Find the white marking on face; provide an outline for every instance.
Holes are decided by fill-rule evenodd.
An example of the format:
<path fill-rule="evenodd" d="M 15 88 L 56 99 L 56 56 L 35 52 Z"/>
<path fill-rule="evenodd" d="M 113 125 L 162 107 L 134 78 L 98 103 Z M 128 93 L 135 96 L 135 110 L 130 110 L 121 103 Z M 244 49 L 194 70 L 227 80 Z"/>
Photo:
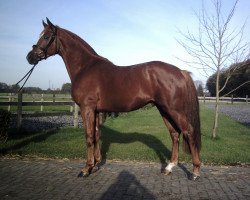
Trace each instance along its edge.
<path fill-rule="evenodd" d="M 39 36 L 39 40 L 44 34 L 44 31 L 42 31 Z"/>
<path fill-rule="evenodd" d="M 165 169 L 170 172 L 172 172 L 172 168 L 176 166 L 176 164 L 174 163 L 169 163 Z"/>

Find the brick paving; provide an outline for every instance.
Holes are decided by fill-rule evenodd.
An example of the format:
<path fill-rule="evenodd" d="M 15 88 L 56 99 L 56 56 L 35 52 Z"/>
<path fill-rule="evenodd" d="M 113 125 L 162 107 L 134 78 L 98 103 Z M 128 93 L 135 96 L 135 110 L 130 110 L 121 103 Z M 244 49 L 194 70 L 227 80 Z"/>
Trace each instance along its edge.
<path fill-rule="evenodd" d="M 83 161 L 75 160 L 50 160 L 34 158 L 10 158 L 2 157 L 0 160 L 0 200 L 15 199 L 35 199 L 33 200 L 42 199 L 98 199 L 102 200 L 123 199 L 190 199 L 224 199 L 250 199 L 250 167 L 205 166 L 202 166 L 202 177 L 197 181 L 189 180 L 189 172 L 193 166 L 182 164 L 175 168 L 171 176 L 165 176 L 160 173 L 161 165 L 156 163 L 143 163 L 121 162 L 109 161 L 102 166 L 100 170 L 86 178 L 77 178 L 78 173 L 83 166 Z"/>

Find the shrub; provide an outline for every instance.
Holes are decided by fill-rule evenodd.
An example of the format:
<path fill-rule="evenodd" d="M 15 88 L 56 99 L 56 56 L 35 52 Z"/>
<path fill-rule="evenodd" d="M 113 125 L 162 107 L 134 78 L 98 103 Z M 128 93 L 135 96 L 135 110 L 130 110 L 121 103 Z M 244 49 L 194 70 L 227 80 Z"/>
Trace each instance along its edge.
<path fill-rule="evenodd" d="M 0 109 L 0 140 L 6 141 L 8 137 L 8 130 L 10 122 L 10 118 L 11 116 L 10 112 L 9 112 L 5 110 Z"/>

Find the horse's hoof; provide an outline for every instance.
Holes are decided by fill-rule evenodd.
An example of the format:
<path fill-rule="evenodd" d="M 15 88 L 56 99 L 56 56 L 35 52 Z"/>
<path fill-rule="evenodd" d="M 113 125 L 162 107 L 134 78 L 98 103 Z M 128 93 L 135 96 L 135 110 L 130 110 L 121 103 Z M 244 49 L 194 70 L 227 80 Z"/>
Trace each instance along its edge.
<path fill-rule="evenodd" d="M 80 178 L 81 177 L 85 177 L 89 176 L 89 173 L 87 172 L 81 171 L 78 175 L 77 177 Z"/>
<path fill-rule="evenodd" d="M 200 179 L 200 175 L 196 175 L 194 173 L 192 178 L 194 181 L 198 181 Z"/>
<path fill-rule="evenodd" d="M 171 175 L 172 173 L 172 172 L 166 169 L 162 169 L 161 172 L 162 173 L 167 176 Z"/>

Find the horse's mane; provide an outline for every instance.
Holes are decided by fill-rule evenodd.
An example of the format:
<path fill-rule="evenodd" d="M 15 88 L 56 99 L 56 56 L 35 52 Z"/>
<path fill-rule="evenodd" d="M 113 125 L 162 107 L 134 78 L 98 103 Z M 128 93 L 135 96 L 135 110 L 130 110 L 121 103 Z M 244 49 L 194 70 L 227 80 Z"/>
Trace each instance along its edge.
<path fill-rule="evenodd" d="M 65 29 L 58 27 L 56 28 L 59 28 L 65 32 L 69 35 L 74 39 L 78 41 L 80 45 L 81 45 L 85 48 L 92 54 L 104 60 L 106 60 L 110 62 L 108 59 L 103 57 L 96 53 L 96 51 L 85 41 L 80 37 L 74 33 Z"/>

